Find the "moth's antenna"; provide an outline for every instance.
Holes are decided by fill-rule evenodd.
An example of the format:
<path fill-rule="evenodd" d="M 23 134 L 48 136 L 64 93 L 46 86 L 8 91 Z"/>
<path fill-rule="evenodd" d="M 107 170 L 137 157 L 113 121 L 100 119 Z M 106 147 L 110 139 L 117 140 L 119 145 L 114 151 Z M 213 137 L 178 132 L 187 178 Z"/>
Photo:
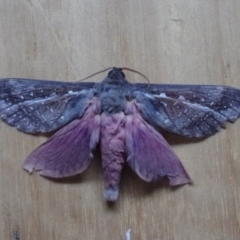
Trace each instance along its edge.
<path fill-rule="evenodd" d="M 80 81 L 78 82 L 83 81 L 92 77 L 98 74 L 106 71 L 112 69 L 112 67 L 108 67 L 110 68 L 107 68 L 103 70 L 99 71 L 84 78 L 80 80 L 77 81 Z"/>
<path fill-rule="evenodd" d="M 146 79 L 149 84 L 150 84 L 150 80 L 143 74 L 140 72 L 130 68 L 124 67 L 120 68 L 123 70 L 125 70 L 139 74 L 141 76 Z"/>
<path fill-rule="evenodd" d="M 124 67 L 120 68 L 123 70 L 125 70 L 139 74 L 141 76 L 146 79 L 149 84 L 150 84 L 150 81 L 145 75 L 138 71 L 130 68 Z M 78 80 L 78 82 L 83 81 L 92 77 L 98 74 L 106 71 L 112 69 L 112 67 L 110 67 L 99 71 L 84 78 L 80 80 Z"/>

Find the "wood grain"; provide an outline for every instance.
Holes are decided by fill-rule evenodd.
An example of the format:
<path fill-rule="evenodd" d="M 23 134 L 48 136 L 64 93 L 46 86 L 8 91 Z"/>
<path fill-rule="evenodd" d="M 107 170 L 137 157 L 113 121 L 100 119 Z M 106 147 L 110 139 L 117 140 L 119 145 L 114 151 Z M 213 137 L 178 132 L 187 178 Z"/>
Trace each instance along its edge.
<path fill-rule="evenodd" d="M 229 85 L 240 88 L 240 1 L 232 0 L 193 0 L 189 1 L 177 0 L 153 0 L 149 1 L 139 0 L 124 1 L 70 0 L 30 0 L 16 1 L 0 0 L 0 78 L 13 77 L 36 78 L 40 79 L 77 80 L 109 66 L 127 66 L 140 71 L 149 77 L 153 83 L 218 84 Z M 240 136 L 240 121 L 234 124 L 228 124 L 226 129 L 214 136 L 203 141 L 184 141 L 174 136 L 166 136 L 194 180 L 194 185 L 181 187 L 175 190 L 143 182 L 127 167 L 123 175 L 120 198 L 115 205 L 109 205 L 104 202 L 102 195 L 103 188 L 101 164 L 98 157 L 87 172 L 74 180 L 56 182 L 45 179 L 36 174 L 30 175 L 22 170 L 21 165 L 28 154 L 46 139 L 42 137 L 37 137 L 21 133 L 1 122 L 0 127 L 0 239 L 18 239 L 14 235 L 18 234 L 21 240 L 66 240 L 86 239 L 91 240 L 124 240 L 127 229 L 131 229 L 131 240 L 203 240 L 240 240 Z M 145 81 L 137 75 L 127 73 L 127 77 L 133 82 Z M 93 77 L 94 81 L 101 81 L 105 74 Z"/>

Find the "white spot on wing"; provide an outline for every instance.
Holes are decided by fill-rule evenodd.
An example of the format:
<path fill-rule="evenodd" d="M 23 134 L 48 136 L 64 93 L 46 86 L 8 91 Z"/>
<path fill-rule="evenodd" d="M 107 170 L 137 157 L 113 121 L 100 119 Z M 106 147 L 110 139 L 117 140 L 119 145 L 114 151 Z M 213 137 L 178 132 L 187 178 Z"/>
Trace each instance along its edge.
<path fill-rule="evenodd" d="M 161 93 L 160 92 L 159 97 L 166 98 L 167 97 L 165 93 Z"/>
<path fill-rule="evenodd" d="M 152 99 L 153 97 L 156 98 L 168 98 L 165 93 L 161 93 L 158 95 L 150 95 Z M 149 95 L 149 94 L 148 93 L 148 95 Z"/>
<path fill-rule="evenodd" d="M 166 124 L 169 123 L 169 119 L 165 119 L 164 123 Z"/>
<path fill-rule="evenodd" d="M 153 98 L 157 95 L 152 95 L 147 93 L 143 95 L 145 95 L 145 96 L 151 99 L 155 99 Z"/>
<path fill-rule="evenodd" d="M 184 101 L 185 100 L 186 100 L 184 96 L 180 95 L 178 98 L 178 100 Z"/>

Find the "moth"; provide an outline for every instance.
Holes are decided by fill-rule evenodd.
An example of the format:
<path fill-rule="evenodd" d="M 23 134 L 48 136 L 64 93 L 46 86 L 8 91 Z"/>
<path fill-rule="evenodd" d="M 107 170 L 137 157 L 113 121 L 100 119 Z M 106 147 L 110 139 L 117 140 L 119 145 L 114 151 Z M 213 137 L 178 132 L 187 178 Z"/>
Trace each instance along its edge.
<path fill-rule="evenodd" d="M 23 132 L 32 134 L 55 132 L 51 137 L 28 156 L 24 164 L 24 169 L 30 172 L 39 171 L 42 176 L 53 178 L 63 178 L 73 176 L 81 173 L 89 167 L 95 147 L 99 144 L 101 151 L 105 190 L 104 197 L 108 202 L 117 200 L 119 193 L 119 185 L 122 169 L 126 162 L 141 179 L 148 182 L 166 179 L 171 187 L 191 183 L 190 177 L 177 156 L 160 133 L 164 131 L 190 138 L 200 138 L 212 135 L 219 131 L 228 121 L 233 123 L 240 115 L 240 90 L 231 87 L 207 85 L 178 85 L 130 83 L 125 77 L 123 69 L 113 67 L 106 77 L 101 83 L 87 82 L 66 82 L 23 79 L 1 79 L 0 84 L 0 115 L 3 121 Z"/>

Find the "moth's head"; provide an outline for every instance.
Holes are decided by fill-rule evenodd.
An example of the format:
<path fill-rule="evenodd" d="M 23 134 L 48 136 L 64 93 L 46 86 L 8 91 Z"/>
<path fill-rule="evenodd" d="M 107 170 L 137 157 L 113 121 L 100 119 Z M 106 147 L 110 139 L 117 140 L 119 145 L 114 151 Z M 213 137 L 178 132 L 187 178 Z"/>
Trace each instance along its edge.
<path fill-rule="evenodd" d="M 108 72 L 108 77 L 112 79 L 120 79 L 124 78 L 125 80 L 125 75 L 122 70 L 121 68 L 113 67 L 111 71 Z"/>

